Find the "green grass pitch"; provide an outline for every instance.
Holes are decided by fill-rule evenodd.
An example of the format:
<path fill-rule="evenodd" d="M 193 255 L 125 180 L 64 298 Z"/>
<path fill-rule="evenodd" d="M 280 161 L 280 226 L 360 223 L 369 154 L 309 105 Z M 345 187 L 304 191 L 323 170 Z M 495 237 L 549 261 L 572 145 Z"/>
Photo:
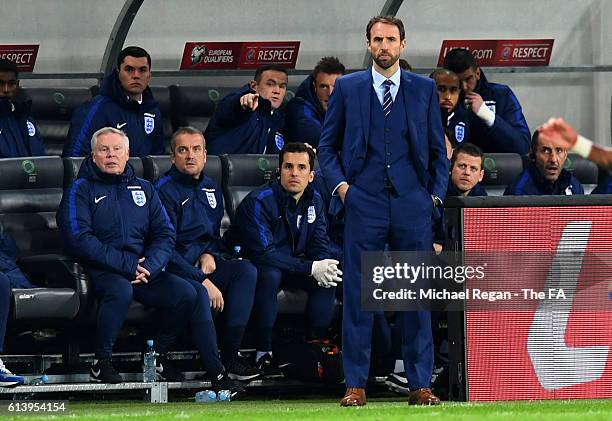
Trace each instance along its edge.
<path fill-rule="evenodd" d="M 331 420 L 335 421 L 348 420 L 426 420 L 430 419 L 449 420 L 544 420 L 572 420 L 581 419 L 585 421 L 608 420 L 612 419 L 612 400 L 536 401 L 528 402 L 480 403 L 465 403 L 447 402 L 437 407 L 409 407 L 401 397 L 370 400 L 365 407 L 355 408 L 340 408 L 337 399 L 285 400 L 247 400 L 228 403 L 197 404 L 193 402 L 154 404 L 139 402 L 69 402 L 69 414 L 63 415 L 42 414 L 12 416 L 4 412 L 1 416 L 2 420 L 106 420 L 216 420 L 221 421 L 230 420 Z"/>

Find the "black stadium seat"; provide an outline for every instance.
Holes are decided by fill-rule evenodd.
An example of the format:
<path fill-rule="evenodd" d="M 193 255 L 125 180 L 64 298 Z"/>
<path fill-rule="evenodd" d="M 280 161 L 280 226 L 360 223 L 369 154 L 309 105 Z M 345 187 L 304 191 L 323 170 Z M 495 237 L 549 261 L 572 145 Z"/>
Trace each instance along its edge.
<path fill-rule="evenodd" d="M 151 86 L 151 88 L 154 98 L 158 104 L 163 118 L 163 132 L 167 151 L 169 150 L 168 145 L 173 132 L 172 121 L 172 106 L 171 102 L 170 91 L 168 87 L 160 86 Z"/>
<path fill-rule="evenodd" d="M 207 125 L 215 110 L 215 103 L 209 96 L 208 88 L 200 86 L 185 86 L 173 85 L 169 87 L 173 113 L 173 128 L 175 130 L 183 126 L 192 126 L 202 131 L 206 129 Z"/>
<path fill-rule="evenodd" d="M 62 196 L 63 172 L 62 158 L 58 157 L 35 157 L 26 159 L 20 158 L 0 159 L 0 230 L 14 239 L 18 249 L 17 262 L 33 283 L 41 288 L 27 289 L 14 289 L 10 315 L 10 330 L 22 330 L 32 325 L 42 328 L 51 326 L 66 325 L 74 321 L 87 298 L 87 289 L 74 274 L 74 268 L 61 254 L 61 248 L 55 218 L 55 213 Z"/>
<path fill-rule="evenodd" d="M 502 195 L 507 185 L 515 181 L 516 179 L 523 170 L 523 162 L 520 155 L 511 153 L 489 153 L 484 155 L 483 164 L 485 173 L 482 183 L 489 195 L 494 196 L 498 196 Z"/>
<path fill-rule="evenodd" d="M 25 94 L 32 100 L 32 116 L 36 123 L 44 140 L 45 146 L 46 155 L 61 155 L 62 151 L 70 125 L 70 121 L 73 111 L 82 104 L 91 99 L 91 94 L 89 89 L 84 87 L 65 87 L 63 88 L 29 88 L 25 90 Z"/>
<path fill-rule="evenodd" d="M 278 155 L 269 154 L 265 155 L 235 154 L 237 155 L 222 155 L 221 158 L 223 166 L 223 189 L 225 197 L 226 209 L 231 221 L 233 221 L 236 209 L 244 197 L 255 188 L 265 183 L 276 176 L 278 164 Z"/>
<path fill-rule="evenodd" d="M 597 185 L 599 176 L 599 169 L 596 164 L 575 154 L 569 154 L 564 166 L 564 168 L 572 173 L 580 182 L 583 186 L 586 194 L 590 193 Z"/>

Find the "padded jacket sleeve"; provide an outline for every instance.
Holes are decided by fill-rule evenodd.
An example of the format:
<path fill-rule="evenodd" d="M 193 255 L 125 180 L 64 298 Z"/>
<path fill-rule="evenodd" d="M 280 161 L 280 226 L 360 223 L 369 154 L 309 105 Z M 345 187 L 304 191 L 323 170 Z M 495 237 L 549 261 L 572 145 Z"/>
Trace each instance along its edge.
<path fill-rule="evenodd" d="M 136 268 L 139 256 L 129 252 L 120 250 L 102 243 L 93 233 L 92 216 L 90 206 L 89 183 L 84 179 L 77 179 L 69 190 L 64 193 L 57 215 L 57 222 L 62 238 L 64 247 L 67 253 L 87 265 L 91 265 L 101 269 L 117 273 L 131 280 L 135 277 Z"/>
<path fill-rule="evenodd" d="M 143 254 L 145 260 L 142 265 L 151 273 L 151 279 L 155 278 L 166 266 L 173 252 L 175 244 L 175 230 L 161 202 L 157 191 L 149 184 L 149 189 L 151 202 L 149 210 L 149 228 L 146 245 Z"/>

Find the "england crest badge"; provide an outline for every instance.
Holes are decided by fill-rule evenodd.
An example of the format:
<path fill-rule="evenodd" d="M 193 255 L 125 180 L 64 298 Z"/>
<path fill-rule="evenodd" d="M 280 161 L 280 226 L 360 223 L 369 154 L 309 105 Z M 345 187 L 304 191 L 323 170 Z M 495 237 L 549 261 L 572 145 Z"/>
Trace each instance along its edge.
<path fill-rule="evenodd" d="M 144 206 L 146 203 L 146 196 L 143 190 L 133 190 L 135 191 L 131 191 L 132 196 L 135 204 L 140 207 Z"/>
<path fill-rule="evenodd" d="M 314 206 L 309 206 L 307 212 L 307 222 L 310 224 L 314 222 L 316 218 L 316 214 Z"/>
<path fill-rule="evenodd" d="M 146 133 L 147 134 L 151 134 L 153 131 L 155 126 L 155 122 L 154 118 L 146 115 L 144 117 L 144 129 Z"/>
<path fill-rule="evenodd" d="M 36 129 L 34 125 L 31 121 L 27 120 L 27 124 L 28 134 L 31 138 L 32 137 L 36 134 Z"/>
<path fill-rule="evenodd" d="M 464 140 L 465 132 L 465 128 L 462 124 L 464 123 L 460 123 L 455 126 L 455 137 L 456 141 L 460 143 L 461 142 Z"/>
<path fill-rule="evenodd" d="M 207 190 L 206 195 L 208 202 L 211 207 L 211 208 L 215 209 L 217 205 L 217 201 L 214 192 L 208 192 Z"/>
<path fill-rule="evenodd" d="M 284 143 L 284 139 L 283 135 L 277 132 L 275 135 L 275 144 L 279 151 L 283 149 Z"/>

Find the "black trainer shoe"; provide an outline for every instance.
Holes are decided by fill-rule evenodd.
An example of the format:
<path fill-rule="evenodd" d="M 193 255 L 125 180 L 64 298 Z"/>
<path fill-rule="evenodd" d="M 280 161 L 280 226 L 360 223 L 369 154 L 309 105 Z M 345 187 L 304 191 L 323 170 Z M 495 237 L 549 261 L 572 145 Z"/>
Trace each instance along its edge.
<path fill-rule="evenodd" d="M 272 356 L 266 352 L 257 362 L 256 367 L 263 372 L 264 377 L 269 378 L 273 378 L 284 377 L 283 373 L 273 360 Z"/>
<path fill-rule="evenodd" d="M 228 390 L 230 393 L 231 400 L 235 400 L 244 395 L 246 392 L 244 388 L 240 382 L 233 380 L 225 373 L 220 373 L 216 378 L 211 379 L 211 386 L 214 391 L 218 394 L 221 390 Z"/>
<path fill-rule="evenodd" d="M 156 368 L 157 378 L 163 381 L 172 382 L 181 382 L 184 380 L 184 376 L 182 372 L 176 367 L 176 365 L 163 354 L 160 354 L 156 359 Z"/>
<path fill-rule="evenodd" d="M 116 370 L 109 359 L 100 359 L 96 364 L 92 364 L 90 371 L 90 380 L 103 383 L 108 383 L 115 384 L 123 382 L 123 380 L 121 376 Z"/>
<path fill-rule="evenodd" d="M 229 377 L 234 380 L 249 381 L 257 379 L 263 377 L 263 371 L 249 363 L 246 358 L 241 355 L 237 355 L 233 357 L 224 361 L 223 362 Z"/>
<path fill-rule="evenodd" d="M 408 380 L 405 373 L 399 372 L 397 373 L 392 373 L 388 375 L 385 381 L 385 384 L 388 388 L 390 390 L 400 394 L 407 395 L 411 392 L 408 386 Z"/>

